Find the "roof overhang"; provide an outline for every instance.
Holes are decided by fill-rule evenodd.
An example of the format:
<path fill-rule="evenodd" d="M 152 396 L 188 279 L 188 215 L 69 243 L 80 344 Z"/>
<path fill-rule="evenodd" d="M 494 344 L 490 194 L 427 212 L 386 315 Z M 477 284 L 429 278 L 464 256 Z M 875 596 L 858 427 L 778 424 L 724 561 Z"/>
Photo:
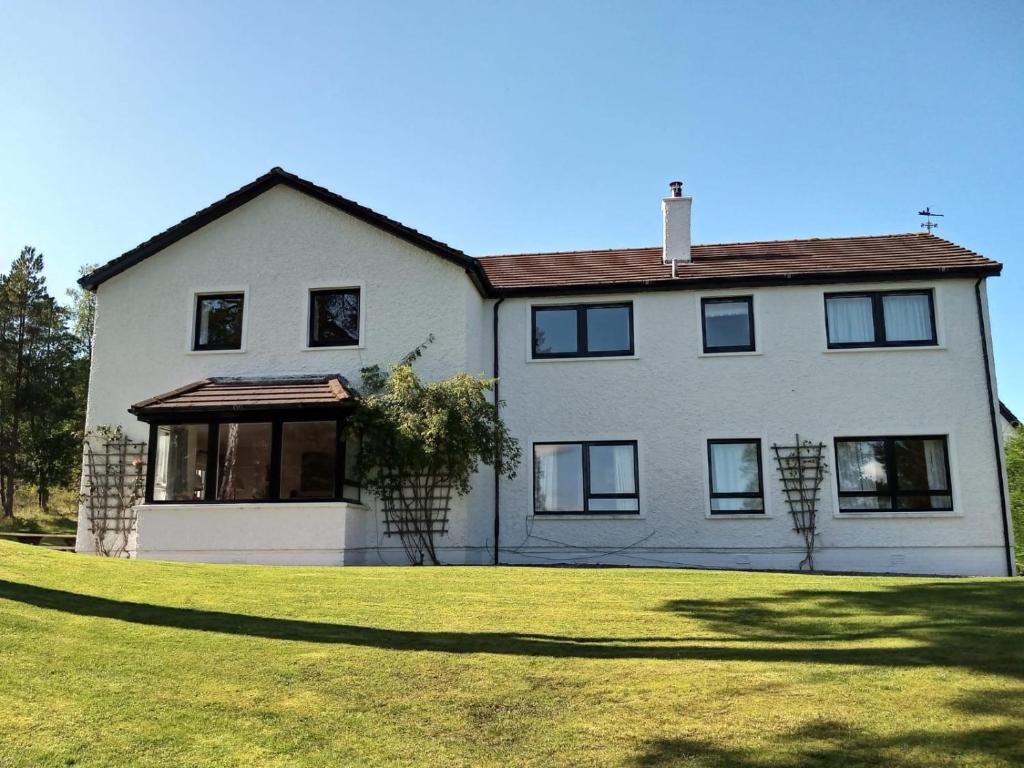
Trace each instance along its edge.
<path fill-rule="evenodd" d="M 255 417 L 273 412 L 334 413 L 354 407 L 358 400 L 358 395 L 340 375 L 251 378 L 221 377 L 200 380 L 160 395 L 136 403 L 129 408 L 129 412 L 146 422 L 177 421 L 188 418 L 220 416 Z"/>

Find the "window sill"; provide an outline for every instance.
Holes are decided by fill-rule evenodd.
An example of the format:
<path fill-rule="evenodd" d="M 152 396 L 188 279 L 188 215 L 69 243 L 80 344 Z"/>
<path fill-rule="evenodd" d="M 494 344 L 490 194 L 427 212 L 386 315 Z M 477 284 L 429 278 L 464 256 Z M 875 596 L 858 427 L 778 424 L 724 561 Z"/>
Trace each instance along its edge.
<path fill-rule="evenodd" d="M 754 356 L 761 356 L 764 354 L 762 351 L 755 350 L 751 351 L 741 351 L 719 352 L 702 352 L 697 355 L 698 357 L 707 358 L 735 357 Z"/>
<path fill-rule="evenodd" d="M 846 520 L 863 518 L 870 519 L 928 518 L 959 518 L 964 516 L 962 512 L 953 511 L 893 511 L 871 512 L 833 512 L 833 518 Z"/>
<path fill-rule="evenodd" d="M 138 505 L 138 509 L 160 509 L 219 510 L 223 509 L 238 510 L 244 510 L 256 508 L 277 507 L 287 509 L 298 509 L 333 508 L 344 507 L 359 510 L 366 510 L 367 506 L 360 502 L 339 500 L 331 501 L 272 500 L 235 502 L 199 501 L 168 500 L 164 501 L 147 502 Z"/>
<path fill-rule="evenodd" d="M 357 345 L 335 345 L 313 346 L 302 346 L 299 351 L 306 352 L 340 351 L 355 350 L 361 350 L 365 349 L 365 344 L 361 344 Z"/>
<path fill-rule="evenodd" d="M 737 519 L 741 520 L 768 519 L 772 519 L 774 515 L 766 513 L 732 513 L 714 514 L 709 512 L 705 512 L 705 518 L 709 520 L 733 520 Z"/>
<path fill-rule="evenodd" d="M 186 350 L 186 354 L 193 355 L 207 355 L 230 354 L 238 354 L 245 353 L 246 349 L 244 347 L 239 349 L 207 350 L 200 350 L 190 349 Z"/>
<path fill-rule="evenodd" d="M 620 355 L 616 356 L 591 356 L 569 357 L 538 358 L 528 357 L 526 363 L 564 363 L 587 362 L 610 361 L 636 360 L 640 357 L 636 355 Z"/>
<path fill-rule="evenodd" d="M 830 349 L 826 348 L 823 352 L 827 354 L 864 353 L 886 352 L 890 353 L 894 352 L 945 351 L 947 348 L 943 345 L 934 345 L 914 346 L 909 346 L 862 347 Z"/>
<path fill-rule="evenodd" d="M 572 521 L 615 520 L 642 520 L 646 518 L 645 514 L 630 513 L 594 514 L 577 514 L 568 513 L 564 514 L 552 514 L 530 515 L 527 518 L 528 521 L 539 521 L 543 520 L 560 521 Z"/>

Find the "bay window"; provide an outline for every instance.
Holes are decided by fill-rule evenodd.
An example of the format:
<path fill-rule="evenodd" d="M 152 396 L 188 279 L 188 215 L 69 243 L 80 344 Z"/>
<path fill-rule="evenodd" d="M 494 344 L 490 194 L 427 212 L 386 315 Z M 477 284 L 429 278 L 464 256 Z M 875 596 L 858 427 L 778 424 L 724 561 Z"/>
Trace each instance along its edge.
<path fill-rule="evenodd" d="M 639 514 L 637 456 L 637 444 L 633 441 L 534 443 L 534 511 L 536 515 L 565 514 Z"/>
<path fill-rule="evenodd" d="M 151 424 L 151 460 L 146 500 L 153 503 L 222 502 L 289 502 L 339 500 L 359 502 L 360 494 L 357 470 L 358 438 L 345 434 L 344 420 L 336 415 L 308 416 L 300 411 L 258 415 L 210 415 L 201 424 L 199 415 L 190 418 L 191 423 Z"/>
<path fill-rule="evenodd" d="M 949 511 L 953 509 L 947 441 L 945 436 L 916 436 L 888 437 L 852 437 L 836 438 L 835 445 L 840 512 L 855 513 L 889 511 Z"/>

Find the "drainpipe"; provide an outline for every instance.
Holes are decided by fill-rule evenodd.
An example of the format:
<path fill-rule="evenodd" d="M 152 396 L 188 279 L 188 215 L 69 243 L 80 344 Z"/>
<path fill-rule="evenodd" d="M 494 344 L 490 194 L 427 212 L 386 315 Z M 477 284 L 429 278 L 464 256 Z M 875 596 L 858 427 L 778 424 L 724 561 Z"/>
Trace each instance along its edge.
<path fill-rule="evenodd" d="M 978 278 L 975 284 L 975 296 L 981 340 L 988 397 L 993 443 L 995 451 L 997 478 L 1000 496 L 1007 573 L 1008 577 L 1014 575 L 1013 553 L 1011 548 L 1008 518 L 1008 508 L 1005 488 L 1003 480 L 1003 458 L 999 440 L 999 430 L 997 410 L 989 354 L 987 336 L 981 292 L 981 285 L 984 278 Z"/>
<path fill-rule="evenodd" d="M 500 373 L 499 348 L 499 308 L 505 299 L 500 297 L 493 306 L 493 329 L 492 333 L 493 345 L 493 358 L 494 398 L 496 416 L 500 417 L 499 377 Z M 493 535 L 494 539 L 494 552 L 493 565 L 499 565 L 500 510 L 500 474 L 495 470 L 493 495 L 494 515 Z"/>

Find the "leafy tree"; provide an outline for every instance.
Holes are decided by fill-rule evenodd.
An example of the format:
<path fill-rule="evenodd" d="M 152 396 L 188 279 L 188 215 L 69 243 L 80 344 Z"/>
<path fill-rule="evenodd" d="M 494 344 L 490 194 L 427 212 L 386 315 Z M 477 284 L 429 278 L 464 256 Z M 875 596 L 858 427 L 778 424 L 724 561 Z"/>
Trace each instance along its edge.
<path fill-rule="evenodd" d="M 66 294 L 71 303 L 70 316 L 70 329 L 77 341 L 79 354 L 87 359 L 91 359 L 93 335 L 95 326 L 96 300 L 95 293 L 78 287 L 67 289 Z M 94 264 L 86 264 L 80 268 L 79 275 L 84 276 L 95 270 L 98 265 Z"/>
<path fill-rule="evenodd" d="M 75 378 L 81 376 L 81 365 L 76 365 L 74 337 L 67 330 L 68 314 L 47 291 L 43 274 L 43 256 L 31 247 L 24 247 L 7 275 L 0 275 L 0 509 L 4 518 L 13 516 L 15 489 L 20 482 L 34 482 L 40 487 L 40 500 L 45 506 L 50 486 L 68 482 L 77 460 L 79 438 L 75 427 L 82 412 L 81 387 Z"/>
<path fill-rule="evenodd" d="M 1017 565 L 1019 571 L 1024 571 L 1024 428 L 1018 428 L 1005 442 L 1007 469 L 1014 533 Z"/>
<path fill-rule="evenodd" d="M 361 371 L 365 396 L 350 423 L 360 437 L 360 473 L 363 487 L 381 499 L 390 528 L 398 533 L 411 563 L 439 563 L 434 538 L 444 531 L 450 494 L 465 495 L 471 490 L 471 479 L 481 463 L 492 466 L 500 476 L 514 477 L 522 454 L 517 441 L 510 436 L 500 416 L 499 409 L 488 397 L 494 386 L 494 380 L 461 373 L 442 381 L 426 383 L 413 370 L 413 362 L 420 357 L 425 345 L 420 346 L 398 364 L 385 369 L 375 365 Z"/>

